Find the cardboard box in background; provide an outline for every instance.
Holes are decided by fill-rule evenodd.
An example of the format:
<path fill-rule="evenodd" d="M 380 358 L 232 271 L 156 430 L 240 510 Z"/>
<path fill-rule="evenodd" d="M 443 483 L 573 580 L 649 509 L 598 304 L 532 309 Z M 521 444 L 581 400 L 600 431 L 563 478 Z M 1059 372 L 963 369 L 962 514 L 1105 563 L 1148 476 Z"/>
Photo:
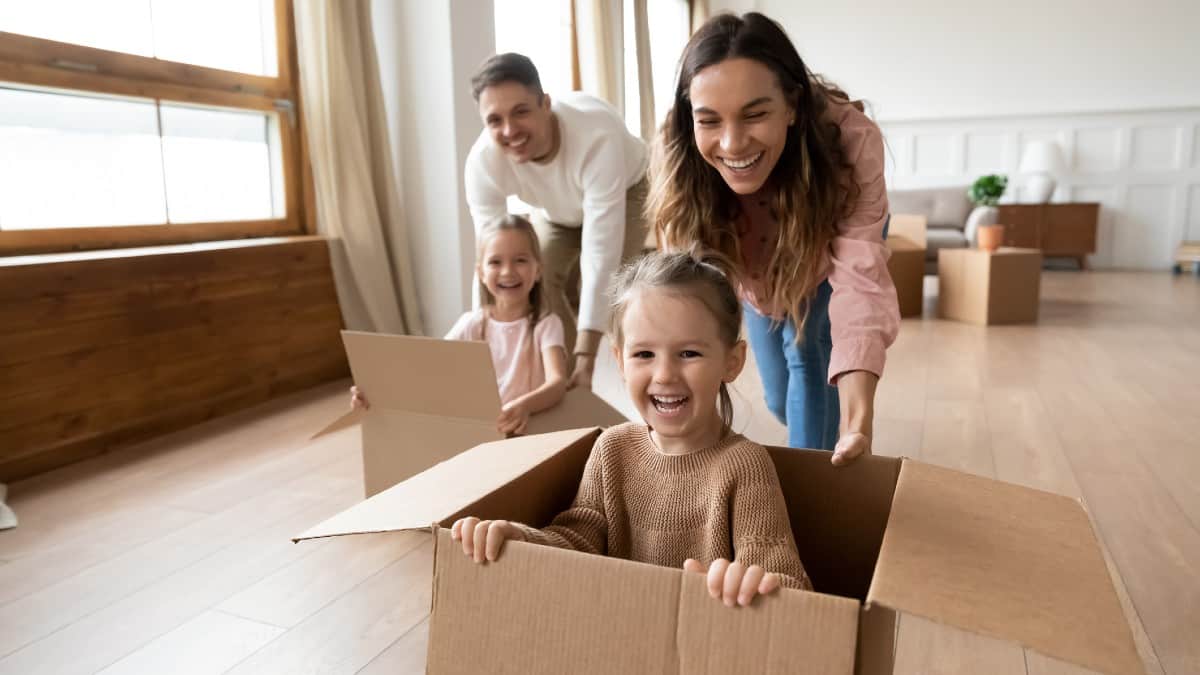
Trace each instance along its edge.
<path fill-rule="evenodd" d="M 1042 253 L 1037 249 L 1030 249 L 1003 247 L 992 253 L 978 249 L 939 249 L 938 254 L 938 312 L 940 317 L 981 325 L 1036 322 L 1039 308 Z"/>
<path fill-rule="evenodd" d="M 900 317 L 920 317 L 923 312 L 924 296 L 923 289 L 925 270 L 926 249 L 917 245 L 902 237 L 896 238 L 889 237 L 886 243 L 890 251 L 888 269 L 896 289 L 900 313 Z"/>
<path fill-rule="evenodd" d="M 1105 673 L 1141 673 L 1141 664 L 1090 522 L 1078 501 L 905 459 L 866 456 L 847 468 L 831 467 L 826 452 L 772 448 L 801 557 L 818 592 L 785 590 L 757 599 L 751 608 L 730 609 L 708 596 L 702 574 L 517 542 L 507 542 L 500 561 L 479 566 L 466 559 L 445 528 L 459 517 L 506 518 L 543 526 L 571 503 L 598 431 L 584 429 L 486 443 L 455 456 L 309 530 L 298 540 L 341 535 L 424 529 L 434 535 L 433 604 L 429 627 L 427 673 L 471 673 L 485 664 L 512 672 L 545 673 L 813 673 L 892 674 L 897 620 L 905 613 L 1017 645 L 1057 659 Z M 981 672 L 1009 672 L 1007 660 Z"/>
<path fill-rule="evenodd" d="M 370 402 L 369 410 L 348 412 L 319 431 L 314 438 L 361 422 L 365 494 L 372 496 L 464 450 L 484 442 L 503 439 L 495 424 L 502 408 L 489 349 L 485 342 L 444 340 L 420 337 L 341 331 L 354 381 Z M 606 427 L 629 420 L 590 391 L 578 388 L 570 391 L 556 407 L 531 416 L 525 433 L 534 434 L 583 427 Z"/>
<path fill-rule="evenodd" d="M 927 249 L 927 219 L 925 215 L 915 214 L 898 214 L 891 214 L 888 226 L 888 240 L 903 240 L 923 250 Z"/>

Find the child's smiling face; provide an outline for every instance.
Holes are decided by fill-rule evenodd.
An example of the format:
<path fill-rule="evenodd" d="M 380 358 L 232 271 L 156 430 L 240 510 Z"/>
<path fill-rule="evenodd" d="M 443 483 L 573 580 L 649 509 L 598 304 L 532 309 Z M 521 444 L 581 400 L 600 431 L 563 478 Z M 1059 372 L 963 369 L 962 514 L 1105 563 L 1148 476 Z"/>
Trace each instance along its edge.
<path fill-rule="evenodd" d="M 720 439 L 723 424 L 717 408 L 720 384 L 734 381 L 745 362 L 745 343 L 740 341 L 731 347 L 722 341 L 717 321 L 703 302 L 683 289 L 648 288 L 637 291 L 630 297 L 621 322 L 623 344 L 617 347 L 617 360 L 630 396 L 646 423 L 653 429 L 656 442 L 665 453 L 680 454 L 708 447 Z"/>
<path fill-rule="evenodd" d="M 484 248 L 479 270 L 480 279 L 499 305 L 510 306 L 528 302 L 531 290 L 540 277 L 540 268 L 528 236 L 519 230 L 501 229 L 492 236 Z"/>

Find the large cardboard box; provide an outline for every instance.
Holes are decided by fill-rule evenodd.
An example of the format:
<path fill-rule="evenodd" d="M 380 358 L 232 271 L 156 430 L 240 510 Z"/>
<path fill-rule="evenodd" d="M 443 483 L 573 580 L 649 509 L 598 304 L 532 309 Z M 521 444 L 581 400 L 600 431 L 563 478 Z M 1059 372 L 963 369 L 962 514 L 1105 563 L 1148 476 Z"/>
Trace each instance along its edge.
<path fill-rule="evenodd" d="M 730 609 L 708 597 L 702 574 L 510 541 L 497 562 L 478 565 L 466 559 L 446 528 L 458 517 L 504 518 L 542 525 L 571 503 L 598 430 L 583 429 L 486 443 L 453 457 L 307 531 L 296 540 L 364 533 L 428 529 L 436 540 L 426 672 L 613 673 L 892 673 L 897 617 L 909 614 L 1008 642 L 1063 661 L 1106 673 L 1139 673 L 1141 664 L 1087 515 L 1075 500 L 905 459 L 868 456 L 845 468 L 831 467 L 826 452 L 772 448 L 800 554 L 818 592 L 785 590 L 757 599 L 751 607 Z M 999 665 L 981 672 L 1009 672 Z"/>
<path fill-rule="evenodd" d="M 489 349 L 484 342 L 456 341 L 350 331 L 341 332 L 354 381 L 367 395 L 371 407 L 366 411 L 350 411 L 320 430 L 314 438 L 361 422 L 365 495 L 372 496 L 435 464 L 477 444 L 503 438 L 495 423 L 502 408 Z M 561 404 L 531 417 L 525 433 L 532 434 L 583 427 L 606 427 L 629 420 L 590 391 L 577 388 L 568 392 Z"/>
<path fill-rule="evenodd" d="M 924 299 L 923 289 L 925 270 L 926 249 L 905 238 L 889 236 L 887 243 L 890 253 L 888 268 L 896 290 L 901 317 L 922 316 Z"/>
<path fill-rule="evenodd" d="M 1036 249 L 1002 247 L 993 253 L 978 249 L 939 249 L 938 254 L 938 304 L 940 317 L 982 325 L 1036 322 L 1039 307 L 1042 252 Z"/>

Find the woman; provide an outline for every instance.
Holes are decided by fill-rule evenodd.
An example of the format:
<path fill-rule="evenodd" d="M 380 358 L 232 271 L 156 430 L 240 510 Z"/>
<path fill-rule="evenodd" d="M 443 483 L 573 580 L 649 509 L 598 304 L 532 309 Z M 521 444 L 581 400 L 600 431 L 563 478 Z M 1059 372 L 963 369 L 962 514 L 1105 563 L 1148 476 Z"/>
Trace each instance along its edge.
<path fill-rule="evenodd" d="M 752 12 L 743 16 L 719 15 L 704 24 L 689 42 L 682 57 L 674 104 L 657 138 L 648 208 L 661 248 L 684 249 L 699 246 L 724 255 L 745 301 L 748 335 L 763 381 L 768 407 L 788 428 L 790 446 L 834 450 L 833 464 L 844 464 L 871 450 L 874 393 L 884 365 L 886 348 L 894 341 L 900 323 L 896 295 L 886 264 L 888 254 L 883 242 L 888 218 L 882 133 L 843 92 L 810 73 L 784 31 L 766 16 Z"/>

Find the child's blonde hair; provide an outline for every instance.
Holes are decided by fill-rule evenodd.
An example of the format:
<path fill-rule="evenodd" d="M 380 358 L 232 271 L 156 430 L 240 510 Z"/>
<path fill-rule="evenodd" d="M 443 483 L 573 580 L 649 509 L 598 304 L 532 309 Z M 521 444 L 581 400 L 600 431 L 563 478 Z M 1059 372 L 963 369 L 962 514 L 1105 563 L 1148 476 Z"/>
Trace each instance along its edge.
<path fill-rule="evenodd" d="M 531 223 L 522 216 L 509 214 L 495 218 L 482 226 L 477 237 L 477 252 L 476 264 L 479 295 L 482 307 L 487 308 L 495 305 L 496 299 L 487 288 L 482 279 L 483 259 L 487 246 L 496 235 L 503 231 L 516 231 L 524 234 L 528 241 L 531 253 L 539 268 L 542 267 L 541 249 L 537 234 Z M 529 295 L 530 308 L 528 318 L 532 330 L 545 312 L 545 293 L 541 277 L 534 282 Z M 486 335 L 486 319 L 483 329 Z"/>
<path fill-rule="evenodd" d="M 633 293 L 646 289 L 658 289 L 699 300 L 717 323 L 720 339 L 727 348 L 732 348 L 739 342 L 742 322 L 742 307 L 727 272 L 730 268 L 727 262 L 717 254 L 700 254 L 694 250 L 687 252 L 651 252 L 625 265 L 616 276 L 611 287 L 612 309 L 610 331 L 617 349 L 623 349 L 622 321 Z M 733 407 L 727 384 L 721 383 L 719 393 L 720 414 L 726 431 L 732 427 Z"/>

